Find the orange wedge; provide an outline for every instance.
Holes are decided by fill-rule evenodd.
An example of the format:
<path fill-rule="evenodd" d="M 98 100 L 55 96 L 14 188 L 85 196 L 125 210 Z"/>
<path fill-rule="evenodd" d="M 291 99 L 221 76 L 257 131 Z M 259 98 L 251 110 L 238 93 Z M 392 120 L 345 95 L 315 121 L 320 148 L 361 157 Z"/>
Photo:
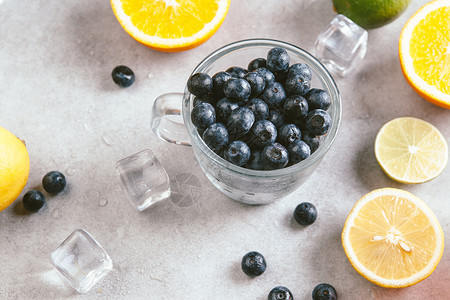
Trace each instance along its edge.
<path fill-rule="evenodd" d="M 139 42 L 153 49 L 166 52 L 176 52 L 191 49 L 201 44 L 211 37 L 218 29 L 226 17 L 230 4 L 230 0 L 111 0 L 111 4 L 115 15 L 117 19 L 126 32 Z"/>
<path fill-rule="evenodd" d="M 428 3 L 421 7 L 406 23 L 401 33 L 399 43 L 399 50 L 400 62 L 403 73 L 407 81 L 417 93 L 430 102 L 450 110 L 450 0 L 436 0 Z"/>

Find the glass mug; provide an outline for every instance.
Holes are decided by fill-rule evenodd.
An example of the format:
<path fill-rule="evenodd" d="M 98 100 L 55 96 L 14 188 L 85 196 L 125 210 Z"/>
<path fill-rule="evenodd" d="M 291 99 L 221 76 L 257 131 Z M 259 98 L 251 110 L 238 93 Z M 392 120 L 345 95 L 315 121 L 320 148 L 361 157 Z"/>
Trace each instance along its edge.
<path fill-rule="evenodd" d="M 331 97 L 331 105 L 328 111 L 332 119 L 332 125 L 327 133 L 322 139 L 319 148 L 309 157 L 303 161 L 283 169 L 271 170 L 256 170 L 240 167 L 227 161 L 212 151 L 204 142 L 192 122 L 190 113 L 193 107 L 193 96 L 186 87 L 184 93 L 171 93 L 162 95 L 156 99 L 153 105 L 151 126 L 154 133 L 162 139 L 175 144 L 191 146 L 202 170 L 215 187 L 227 196 L 239 202 L 249 204 L 267 204 L 278 200 L 294 191 L 308 179 L 330 148 L 337 134 L 341 118 L 341 100 L 339 91 L 332 77 L 325 67 L 312 55 L 298 47 L 280 41 L 265 39 L 250 39 L 236 42 L 225 46 L 215 51 L 208 56 L 193 70 L 192 74 L 201 72 L 207 73 L 211 76 L 232 66 L 240 66 L 245 68 L 251 60 L 260 57 L 265 58 L 269 50 L 275 47 L 280 47 L 286 50 L 290 56 L 290 64 L 299 63 L 307 63 L 313 72 L 311 87 L 325 89 Z"/>

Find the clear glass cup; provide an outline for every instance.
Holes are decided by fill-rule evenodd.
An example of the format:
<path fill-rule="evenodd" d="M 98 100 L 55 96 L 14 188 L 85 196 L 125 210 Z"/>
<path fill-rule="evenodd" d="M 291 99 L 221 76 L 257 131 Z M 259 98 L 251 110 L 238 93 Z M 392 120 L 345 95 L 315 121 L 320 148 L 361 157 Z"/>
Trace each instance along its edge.
<path fill-rule="evenodd" d="M 266 39 L 250 39 L 236 42 L 225 46 L 215 51 L 209 55 L 193 70 L 192 74 L 203 72 L 213 75 L 232 66 L 240 66 L 246 68 L 250 61 L 259 57 L 265 58 L 269 50 L 275 47 L 282 47 L 290 54 L 290 64 L 299 63 L 307 63 L 313 71 L 312 87 L 324 89 L 331 95 L 331 105 L 328 111 L 332 117 L 333 123 L 328 133 L 324 136 L 318 149 L 307 159 L 296 164 L 282 169 L 266 171 L 249 169 L 237 166 L 227 161 L 212 151 L 203 141 L 195 127 L 192 123 L 190 113 L 193 107 L 193 96 L 186 87 L 184 93 L 172 93 L 162 95 L 156 99 L 153 106 L 151 126 L 155 134 L 166 141 L 182 145 L 191 145 L 201 168 L 212 184 L 227 196 L 239 202 L 249 204 L 267 204 L 278 200 L 291 193 L 304 183 L 314 171 L 330 148 L 334 141 L 340 124 L 342 108 L 340 94 L 333 78 L 319 60 L 301 48 L 284 42 Z"/>

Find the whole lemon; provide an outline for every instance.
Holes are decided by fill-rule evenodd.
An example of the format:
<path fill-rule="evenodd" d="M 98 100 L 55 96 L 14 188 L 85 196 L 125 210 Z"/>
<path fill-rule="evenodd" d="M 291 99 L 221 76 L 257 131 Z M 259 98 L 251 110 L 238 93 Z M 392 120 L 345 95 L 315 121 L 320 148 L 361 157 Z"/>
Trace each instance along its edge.
<path fill-rule="evenodd" d="M 23 142 L 14 135 L 2 127 L 0 127 L 0 211 L 1 211 L 8 207 L 20 194 L 28 180 L 30 168 L 30 162 L 28 152 Z"/>
<path fill-rule="evenodd" d="M 407 8 L 411 1 L 412 0 L 332 0 L 335 10 L 338 14 L 342 14 L 349 18 L 354 22 L 366 29 L 368 29 L 380 27 L 392 21 L 402 13 Z"/>

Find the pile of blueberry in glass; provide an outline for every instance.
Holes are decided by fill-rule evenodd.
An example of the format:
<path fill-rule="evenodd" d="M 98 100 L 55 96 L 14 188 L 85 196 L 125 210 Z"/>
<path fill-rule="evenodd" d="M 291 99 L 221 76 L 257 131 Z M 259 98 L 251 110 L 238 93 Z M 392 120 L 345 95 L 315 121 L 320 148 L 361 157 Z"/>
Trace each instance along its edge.
<path fill-rule="evenodd" d="M 274 170 L 295 164 L 309 157 L 319 146 L 322 137 L 331 128 L 332 120 L 327 110 L 331 104 L 330 96 L 327 91 L 317 88 L 311 88 L 312 72 L 310 67 L 303 63 L 290 64 L 290 57 L 286 50 L 277 47 L 270 50 L 266 58 L 256 58 L 250 62 L 247 69 L 234 66 L 210 76 L 205 73 L 192 74 L 187 83 L 187 88 L 195 96 L 191 116 L 192 123 L 196 126 L 206 145 L 223 158 L 236 165 L 257 170 Z"/>

